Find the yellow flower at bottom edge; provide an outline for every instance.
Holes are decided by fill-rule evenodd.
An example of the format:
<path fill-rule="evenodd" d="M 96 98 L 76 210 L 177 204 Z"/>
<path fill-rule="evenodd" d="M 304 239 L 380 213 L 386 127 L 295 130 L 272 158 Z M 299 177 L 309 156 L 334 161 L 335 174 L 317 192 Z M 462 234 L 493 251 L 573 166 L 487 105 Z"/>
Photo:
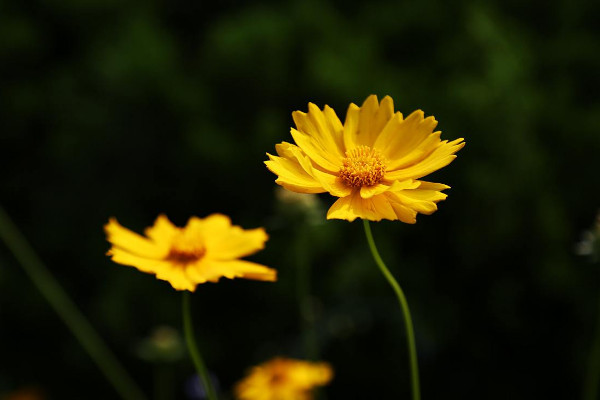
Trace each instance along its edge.
<path fill-rule="evenodd" d="M 237 400 L 313 400 L 312 390 L 317 386 L 324 386 L 333 378 L 333 371 L 329 364 L 321 362 L 316 363 L 284 358 L 276 358 L 251 369 L 248 375 L 235 386 L 235 393 Z"/>
<path fill-rule="evenodd" d="M 152 226 L 145 230 L 146 237 L 139 235 L 120 225 L 115 218 L 111 218 L 104 228 L 107 235 L 107 240 L 113 245 L 107 254 L 117 263 L 134 267 L 143 272 L 154 274 L 159 279 L 168 281 L 174 289 L 194 291 L 197 285 L 208 281 L 216 282 L 222 277 L 231 278 L 242 278 L 266 281 L 276 281 L 276 271 L 262 265 L 239 259 L 263 248 L 268 237 L 263 228 L 245 230 L 238 226 L 233 226 L 227 215 L 213 214 L 205 218 L 191 217 L 184 228 L 175 227 L 165 215 L 160 215 Z"/>
<path fill-rule="evenodd" d="M 292 113 L 297 129 L 290 129 L 296 145 L 285 142 L 276 145 L 277 157 L 267 153 L 270 160 L 265 162 L 269 170 L 279 176 L 275 182 L 291 191 L 303 193 L 319 193 L 328 192 L 339 199 L 332 205 L 327 214 L 327 219 L 344 219 L 350 221 L 359 218 L 376 221 L 384 219 L 415 223 L 417 213 L 430 214 L 437 210 L 437 203 L 447 197 L 442 191 L 450 186 L 419 180 L 423 177 L 447 165 L 455 158 L 454 154 L 464 146 L 463 138 L 450 141 L 440 139 L 440 131 L 433 132 L 438 122 L 432 117 L 424 118 L 424 112 L 417 110 L 404 119 L 400 112 L 394 112 L 393 101 L 388 95 L 379 103 L 376 96 L 370 95 L 360 107 L 350 104 L 343 126 L 332 107 L 326 105 L 323 110 L 309 102 L 308 113 L 297 111 Z"/>

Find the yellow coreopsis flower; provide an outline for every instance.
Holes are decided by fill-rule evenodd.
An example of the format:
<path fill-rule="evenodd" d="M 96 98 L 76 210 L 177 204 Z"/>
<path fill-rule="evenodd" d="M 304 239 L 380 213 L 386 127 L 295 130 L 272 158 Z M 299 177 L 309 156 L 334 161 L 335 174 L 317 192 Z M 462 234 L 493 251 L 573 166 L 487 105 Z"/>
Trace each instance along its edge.
<path fill-rule="evenodd" d="M 184 228 L 175 227 L 165 215 L 160 215 L 152 226 L 145 230 L 146 237 L 139 235 L 120 225 L 115 218 L 111 218 L 105 228 L 107 239 L 112 245 L 108 253 L 114 262 L 134 267 L 143 272 L 154 274 L 159 279 L 168 281 L 174 289 L 194 291 L 197 284 L 208 282 L 216 282 L 222 277 L 231 278 L 242 278 L 267 281 L 276 281 L 276 271 L 262 265 L 239 259 L 263 248 L 268 237 L 263 228 L 245 230 L 238 226 L 233 226 L 227 215 L 213 214 L 205 218 L 191 217 Z"/>
<path fill-rule="evenodd" d="M 276 146 L 278 156 L 268 155 L 270 160 L 265 162 L 270 171 L 279 176 L 275 182 L 289 190 L 302 193 L 319 193 L 328 192 L 339 199 L 332 205 L 327 214 L 327 219 L 344 219 L 350 221 L 359 218 L 376 221 L 383 219 L 398 220 L 408 223 L 415 223 L 417 213 L 430 214 L 437 210 L 436 203 L 448 197 L 442 191 L 450 186 L 419 180 L 423 177 L 447 165 L 455 158 L 454 154 L 465 145 L 462 138 L 451 141 L 441 140 L 439 131 L 433 132 L 437 122 L 434 117 L 424 118 L 424 113 L 419 110 L 412 113 L 406 118 L 399 112 L 394 112 L 393 101 L 388 95 L 379 103 L 376 96 L 370 95 L 361 107 L 350 104 L 343 126 L 332 107 L 326 105 L 323 110 L 309 102 L 308 113 L 297 111 L 292 113 L 296 128 L 290 130 L 296 145 L 284 141 Z"/>
<path fill-rule="evenodd" d="M 235 393 L 237 400 L 310 400 L 314 398 L 312 391 L 315 387 L 325 385 L 333 378 L 333 371 L 329 364 L 321 362 L 316 363 L 284 358 L 276 358 L 252 368 L 248 375 L 235 386 Z"/>

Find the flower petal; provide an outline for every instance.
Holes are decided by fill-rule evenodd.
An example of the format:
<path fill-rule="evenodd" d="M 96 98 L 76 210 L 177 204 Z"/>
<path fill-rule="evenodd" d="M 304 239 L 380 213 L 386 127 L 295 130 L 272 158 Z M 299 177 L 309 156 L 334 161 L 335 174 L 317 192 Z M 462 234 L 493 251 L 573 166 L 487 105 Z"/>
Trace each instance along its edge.
<path fill-rule="evenodd" d="M 381 150 L 383 155 L 392 162 L 388 166 L 389 169 L 394 169 L 394 161 L 400 160 L 411 152 L 432 133 L 437 123 L 434 117 L 429 117 L 425 119 L 423 111 L 417 110 L 411 114 L 400 123 L 395 123 L 386 127 L 375 143 L 375 147 Z"/>
<path fill-rule="evenodd" d="M 161 245 L 169 244 L 173 236 L 177 233 L 178 229 L 163 213 L 157 217 L 153 226 L 145 229 L 144 232 L 146 236 L 153 240 L 156 244 Z"/>
<path fill-rule="evenodd" d="M 359 107 L 353 103 L 351 103 L 348 108 L 344 125 L 343 138 L 346 151 L 351 150 L 361 144 L 357 143 L 357 134 L 359 118 L 360 111 L 360 107 Z"/>
<path fill-rule="evenodd" d="M 385 184 L 381 184 L 370 186 L 365 186 L 360 188 L 360 194 L 362 198 L 366 199 L 385 192 L 390 190 L 393 191 L 397 191 L 405 189 L 413 189 L 419 187 L 419 183 L 410 179 L 405 181 L 394 181 L 391 185 Z"/>
<path fill-rule="evenodd" d="M 330 208 L 327 215 L 327 219 L 342 219 L 350 221 L 360 218 L 374 221 L 378 221 L 382 219 L 388 219 L 393 220 L 397 219 L 392 207 L 385 195 L 379 195 L 366 199 L 361 198 L 359 190 L 356 190 L 349 196 L 338 199 Z"/>
<path fill-rule="evenodd" d="M 325 144 L 321 143 L 311 135 L 304 133 L 292 128 L 291 133 L 293 138 L 296 143 L 302 150 L 315 164 L 323 170 L 335 173 L 337 172 L 342 164 L 342 158 L 339 154 L 339 152 Z"/>
<path fill-rule="evenodd" d="M 294 161 L 301 169 L 304 174 L 303 178 L 310 177 L 312 182 L 305 181 L 301 187 L 297 184 L 292 186 L 289 180 L 280 182 L 281 176 L 275 181 L 286 188 L 292 187 L 293 191 L 305 193 L 321 193 L 326 191 L 337 197 L 342 197 L 347 195 L 351 192 L 351 188 L 349 188 L 342 183 L 336 175 L 314 168 L 310 160 L 302 151 L 299 147 L 283 142 L 277 149 L 279 154 L 284 154 L 286 158 Z"/>
<path fill-rule="evenodd" d="M 120 248 L 112 248 L 109 253 L 109 255 L 113 262 L 120 264 L 134 267 L 143 272 L 150 273 L 154 273 L 169 268 L 170 262 L 161 259 L 149 258 L 131 253 Z"/>
<path fill-rule="evenodd" d="M 387 172 L 384 178 L 387 180 L 394 180 L 417 179 L 427 175 L 447 165 L 457 157 L 454 154 L 462 148 L 465 144 L 462 137 L 451 142 L 443 141 L 439 147 L 438 147 L 425 158 L 412 166 L 402 169 Z"/>
<path fill-rule="evenodd" d="M 322 148 L 335 155 L 340 161 L 344 156 L 345 151 L 342 137 L 343 133 L 343 128 L 339 119 L 333 110 L 329 106 L 325 106 L 323 111 L 313 103 L 309 103 L 308 107 L 309 109 L 308 113 L 297 111 L 292 113 L 293 118 L 298 130 L 312 137 L 318 144 Z"/>
<path fill-rule="evenodd" d="M 387 192 L 383 195 L 388 198 L 393 209 L 397 219 L 405 223 L 412 224 L 416 224 L 416 217 L 417 213 L 416 211 L 397 201 L 394 195 L 390 192 Z"/>
<path fill-rule="evenodd" d="M 156 273 L 156 278 L 161 280 L 168 281 L 175 290 L 181 291 L 185 290 L 194 291 L 198 283 L 205 283 L 203 282 L 197 282 L 190 278 L 190 277 L 186 272 L 186 267 L 181 265 L 169 264 L 168 268 L 161 270 Z"/>
<path fill-rule="evenodd" d="M 327 192 L 336 197 L 344 197 L 350 195 L 353 189 L 342 182 L 338 176 L 333 175 L 314 169 L 312 172 L 314 176 L 320 183 L 324 187 Z"/>
<path fill-rule="evenodd" d="M 412 165 L 416 164 L 424 159 L 443 143 L 440 139 L 441 131 L 437 131 L 428 135 L 427 138 L 420 143 L 407 154 L 401 157 L 391 160 L 388 164 L 388 171 L 392 171 L 408 167 Z"/>
<path fill-rule="evenodd" d="M 117 218 L 110 218 L 109 223 L 104 226 L 104 229 L 107 235 L 107 239 L 113 246 L 113 248 L 120 248 L 128 252 L 148 258 L 160 259 L 166 256 L 165 247 L 157 245 L 156 243 L 120 225 L 116 219 Z"/>
<path fill-rule="evenodd" d="M 264 229 L 260 228 L 245 230 L 238 226 L 231 226 L 224 230 L 219 231 L 216 224 L 221 222 L 213 219 L 205 219 L 203 228 L 205 233 L 204 238 L 206 249 L 205 258 L 212 260 L 228 260 L 246 256 L 254 253 L 264 248 L 268 237 Z"/>
<path fill-rule="evenodd" d="M 289 190 L 302 193 L 321 193 L 326 191 L 322 186 L 301 164 L 301 159 L 298 158 L 301 150 L 297 146 L 284 142 L 276 146 L 276 151 L 283 157 L 279 157 L 267 154 L 270 160 L 265 162 L 267 168 L 278 176 L 275 182 Z M 294 152 L 294 148 L 298 150 L 298 152 Z"/>
<path fill-rule="evenodd" d="M 212 260 L 208 260 L 194 268 L 201 268 L 204 266 L 208 270 L 199 273 L 204 273 L 208 280 L 212 280 L 213 277 L 222 276 L 230 279 L 239 278 L 266 281 L 277 281 L 277 271 L 260 264 L 255 263 L 243 260 L 228 260 L 224 261 Z"/>
<path fill-rule="evenodd" d="M 437 207 L 436 203 L 446 199 L 447 195 L 438 191 L 422 190 L 417 189 L 415 190 L 406 190 L 398 193 L 394 193 L 398 200 L 403 204 L 419 213 L 429 215 L 436 211 Z"/>

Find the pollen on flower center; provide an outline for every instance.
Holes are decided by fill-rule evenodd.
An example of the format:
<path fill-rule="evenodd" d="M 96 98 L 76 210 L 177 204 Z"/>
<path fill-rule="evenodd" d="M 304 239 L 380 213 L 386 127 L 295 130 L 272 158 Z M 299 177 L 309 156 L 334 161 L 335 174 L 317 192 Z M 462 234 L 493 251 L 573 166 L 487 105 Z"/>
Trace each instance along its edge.
<path fill-rule="evenodd" d="M 378 150 L 365 146 L 359 146 L 345 153 L 346 156 L 343 160 L 343 164 L 339 172 L 339 176 L 344 183 L 348 186 L 354 187 L 371 186 L 377 184 L 383 179 L 386 169 L 385 159 Z"/>
<path fill-rule="evenodd" d="M 182 233 L 175 237 L 172 243 L 167 259 L 178 264 L 187 264 L 201 259 L 206 254 L 206 249 L 202 243 L 195 242 L 191 242 L 184 237 Z"/>

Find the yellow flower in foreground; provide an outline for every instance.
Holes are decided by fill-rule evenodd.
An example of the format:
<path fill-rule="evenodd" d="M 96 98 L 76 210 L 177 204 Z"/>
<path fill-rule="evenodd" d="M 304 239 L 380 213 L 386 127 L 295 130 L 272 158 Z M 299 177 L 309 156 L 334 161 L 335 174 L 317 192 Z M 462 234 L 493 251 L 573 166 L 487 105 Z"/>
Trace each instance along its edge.
<path fill-rule="evenodd" d="M 276 358 L 251 369 L 248 375 L 236 385 L 235 392 L 237 400 L 313 400 L 312 388 L 325 385 L 333 378 L 332 368 L 326 363 L 313 363 L 304 361 L 282 358 Z"/>
<path fill-rule="evenodd" d="M 208 282 L 217 282 L 221 277 L 250 279 L 268 281 L 276 281 L 276 271 L 262 265 L 237 259 L 254 253 L 263 248 L 268 237 L 263 228 L 245 230 L 238 226 L 233 226 L 227 215 L 213 214 L 205 218 L 191 217 L 184 228 L 175 227 L 165 215 L 160 215 L 152 227 L 145 229 L 145 238 L 121 226 L 115 218 L 111 218 L 105 228 L 107 239 L 112 245 L 108 253 L 114 262 L 134 267 L 143 272 L 155 274 L 158 279 L 168 281 L 174 289 L 194 291 L 197 284 Z"/>
<path fill-rule="evenodd" d="M 440 140 L 441 131 L 433 132 L 438 122 L 432 117 L 424 118 L 424 113 L 419 110 L 412 113 L 406 118 L 399 112 L 394 112 L 393 101 L 388 95 L 379 103 L 376 96 L 370 95 L 361 107 L 350 104 L 343 126 L 333 109 L 326 105 L 323 110 L 309 102 L 308 113 L 297 111 L 292 113 L 297 129 L 290 129 L 296 145 L 284 141 L 276 146 L 278 156 L 268 155 L 270 160 L 265 162 L 270 171 L 278 175 L 276 183 L 291 191 L 303 193 L 319 193 L 328 192 L 339 199 L 332 205 L 327 214 L 327 219 L 344 219 L 350 221 L 359 218 L 376 221 L 383 219 L 398 220 L 408 223 L 416 223 L 416 213 L 430 214 L 437 210 L 436 203 L 448 197 L 441 191 L 450 187 L 446 185 L 418 180 L 447 165 L 455 158 L 454 154 L 465 145 L 462 138 L 451 141 Z"/>

